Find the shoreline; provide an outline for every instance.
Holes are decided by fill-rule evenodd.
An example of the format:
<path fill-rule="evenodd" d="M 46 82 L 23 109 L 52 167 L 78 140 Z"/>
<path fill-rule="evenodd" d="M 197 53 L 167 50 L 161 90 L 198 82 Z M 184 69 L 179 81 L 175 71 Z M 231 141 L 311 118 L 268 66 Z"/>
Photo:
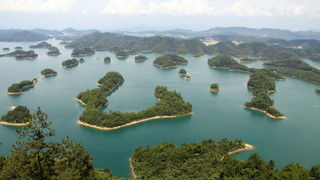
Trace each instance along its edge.
<path fill-rule="evenodd" d="M 19 95 L 23 94 L 23 92 L 7 92 L 8 95 Z"/>
<path fill-rule="evenodd" d="M 56 76 L 57 74 L 58 73 L 54 74 L 49 74 L 45 75 L 41 74 L 41 77 L 46 78 L 47 77 Z"/>
<path fill-rule="evenodd" d="M 169 66 L 165 67 L 157 64 L 152 64 L 155 66 L 161 69 L 166 69 L 175 68 L 179 66 L 177 65 L 173 66 Z"/>
<path fill-rule="evenodd" d="M 220 92 L 219 89 L 215 89 L 209 88 L 209 91 L 215 93 L 219 93 Z"/>
<path fill-rule="evenodd" d="M 243 108 L 257 111 L 264 113 L 264 114 L 273 119 L 281 119 L 279 120 L 287 119 L 287 117 L 285 116 L 275 116 L 271 114 L 266 111 L 256 108 L 243 106 Z"/>
<path fill-rule="evenodd" d="M 23 126 L 27 126 L 31 123 L 30 122 L 22 123 L 11 123 L 3 121 L 0 121 L 0 125 L 11 126 L 19 127 Z"/>
<path fill-rule="evenodd" d="M 228 152 L 229 156 L 230 155 L 236 154 L 246 151 L 252 150 L 256 147 L 250 144 L 244 144 L 245 147 L 243 148 L 237 149 L 233 151 Z"/>
<path fill-rule="evenodd" d="M 320 109 L 320 105 L 316 105 L 313 107 Z"/>
<path fill-rule="evenodd" d="M 129 161 L 131 175 L 135 180 L 137 177 L 137 176 L 134 170 L 134 167 L 132 163 L 132 159 L 130 156 Z"/>
<path fill-rule="evenodd" d="M 74 98 L 74 100 L 78 101 L 81 105 L 85 106 L 88 105 L 81 100 L 77 98 Z"/>
<path fill-rule="evenodd" d="M 118 126 L 112 127 L 105 127 L 101 126 L 93 125 L 83 122 L 79 120 L 76 122 L 80 125 L 96 129 L 100 130 L 109 131 L 115 130 L 126 127 L 141 123 L 148 121 L 157 119 L 174 118 L 186 116 L 189 116 L 193 114 L 193 112 L 191 112 L 184 114 L 180 115 L 168 116 L 156 116 L 148 118 L 138 120 Z"/>

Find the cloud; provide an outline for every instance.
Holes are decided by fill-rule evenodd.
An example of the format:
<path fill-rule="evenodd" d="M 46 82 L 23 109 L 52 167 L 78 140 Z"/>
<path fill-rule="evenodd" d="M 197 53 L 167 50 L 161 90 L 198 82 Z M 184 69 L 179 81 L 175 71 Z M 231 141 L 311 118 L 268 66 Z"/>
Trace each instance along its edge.
<path fill-rule="evenodd" d="M 4 11 L 25 12 L 60 12 L 69 11 L 74 4 L 75 4 L 75 0 L 1 0 L 0 6 L 0 10 Z"/>
<path fill-rule="evenodd" d="M 259 17 L 292 16 L 315 16 L 319 17 L 320 7 L 320 2 L 317 0 L 307 0 L 303 1 L 297 0 L 231 0 L 222 2 L 217 0 L 165 0 L 161 1 L 151 0 L 146 1 L 140 0 L 109 0 L 103 10 L 103 14 L 122 15 L 159 15 L 163 14 L 172 15 L 204 15 L 227 16 L 255 16 Z"/>

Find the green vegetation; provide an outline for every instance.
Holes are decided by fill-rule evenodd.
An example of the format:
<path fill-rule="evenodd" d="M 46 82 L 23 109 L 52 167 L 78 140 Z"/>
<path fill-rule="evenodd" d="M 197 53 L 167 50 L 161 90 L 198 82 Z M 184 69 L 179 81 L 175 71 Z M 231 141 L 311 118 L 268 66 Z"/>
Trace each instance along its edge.
<path fill-rule="evenodd" d="M 57 74 L 57 72 L 51 69 L 47 68 L 48 69 L 45 69 L 41 71 L 41 75 L 45 77 L 54 76 L 58 75 Z"/>
<path fill-rule="evenodd" d="M 143 55 L 139 55 L 135 57 L 135 61 L 138 62 L 142 62 L 148 59 L 147 58 L 147 57 Z"/>
<path fill-rule="evenodd" d="M 17 50 L 21 50 L 24 49 L 20 46 L 17 46 L 13 49 Z"/>
<path fill-rule="evenodd" d="M 1 50 L 5 51 L 9 51 L 11 49 L 7 48 L 4 48 Z"/>
<path fill-rule="evenodd" d="M 235 60 L 228 56 L 222 55 L 218 55 L 218 56 L 211 58 L 208 61 L 209 66 L 217 68 L 221 68 L 231 70 L 240 71 L 249 72 L 249 68 L 239 63 Z"/>
<path fill-rule="evenodd" d="M 210 88 L 209 88 L 211 92 L 217 93 L 221 90 L 219 90 L 219 86 L 218 83 L 214 83 L 210 85 Z"/>
<path fill-rule="evenodd" d="M 36 45 L 32 45 L 28 48 L 36 49 L 34 48 L 38 48 L 49 49 L 53 47 L 52 45 L 46 42 L 42 42 Z"/>
<path fill-rule="evenodd" d="M 111 62 L 111 58 L 108 56 L 104 58 L 104 63 L 106 63 L 106 64 Z"/>
<path fill-rule="evenodd" d="M 116 53 L 116 57 L 121 58 L 127 57 L 128 55 L 129 54 L 125 51 L 119 51 Z"/>
<path fill-rule="evenodd" d="M 49 51 L 47 53 L 47 55 L 52 56 L 57 56 L 61 54 L 60 51 L 57 47 L 53 47 L 49 48 Z"/>
<path fill-rule="evenodd" d="M 37 55 L 34 51 L 30 50 L 30 51 L 19 50 L 14 50 L 16 51 L 3 55 L 6 56 L 12 56 L 16 58 L 17 59 L 34 59 L 38 57 L 38 53 Z"/>
<path fill-rule="evenodd" d="M 316 53 L 318 54 L 315 54 L 309 57 L 310 60 L 320 62 L 320 53 Z"/>
<path fill-rule="evenodd" d="M 285 59 L 277 61 L 265 63 L 263 64 L 267 66 L 273 71 L 275 71 L 280 74 L 285 75 L 304 80 L 316 83 L 320 83 L 320 70 L 311 66 L 300 59 L 298 58 L 287 58 L 289 59 Z"/>
<path fill-rule="evenodd" d="M 67 68 L 72 67 L 79 65 L 79 61 L 76 59 L 69 59 L 67 60 L 62 62 L 62 66 Z"/>
<path fill-rule="evenodd" d="M 320 94 L 320 89 L 316 89 L 315 92 L 318 94 Z"/>
<path fill-rule="evenodd" d="M 239 60 L 241 61 L 239 62 L 248 63 L 260 61 L 256 59 L 247 58 L 243 58 Z"/>
<path fill-rule="evenodd" d="M 107 94 L 112 92 L 115 89 L 123 82 L 124 82 L 124 79 L 120 73 L 116 72 L 108 72 L 107 74 L 98 81 L 99 87 L 99 88 L 94 89 L 85 91 L 80 93 L 76 98 L 86 104 L 87 108 L 92 108 L 97 109 L 102 108 L 108 104 L 106 97 Z"/>
<path fill-rule="evenodd" d="M 268 96 L 269 92 L 275 91 L 275 82 L 273 78 L 269 76 L 263 71 L 255 71 L 252 75 L 251 73 L 250 79 L 248 82 L 248 87 L 252 89 L 253 93 L 253 97 L 251 101 L 244 104 L 246 105 L 243 105 L 247 108 L 254 108 L 265 112 L 277 118 L 283 117 L 283 114 L 281 113 L 273 107 L 274 105 L 274 101 Z"/>
<path fill-rule="evenodd" d="M 206 140 L 199 143 L 185 144 L 178 146 L 168 143 L 164 143 L 151 147 L 139 147 L 134 151 L 131 159 L 137 179 L 240 179 L 282 179 L 286 180 L 299 179 L 309 180 L 310 179 L 318 179 L 320 176 L 320 165 L 316 165 L 311 168 L 311 170 L 307 170 L 298 164 L 292 163 L 281 169 L 275 169 L 275 162 L 272 160 L 265 162 L 258 154 L 253 154 L 246 160 L 239 160 L 234 158 L 228 154 L 231 151 L 244 147 L 243 141 L 237 140 L 232 141 L 224 139 L 219 142 L 211 140 Z"/>
<path fill-rule="evenodd" d="M 73 49 L 73 51 L 71 55 L 75 57 L 79 57 L 91 55 L 95 54 L 95 51 L 93 49 L 86 47 L 88 48 L 77 48 Z"/>
<path fill-rule="evenodd" d="M 24 106 L 18 106 L 13 110 L 8 112 L 8 113 L 1 117 L 0 121 L 11 123 L 26 123 L 31 121 L 32 119 L 32 117 L 28 108 Z"/>
<path fill-rule="evenodd" d="M 165 55 L 157 57 L 154 61 L 153 64 L 158 67 L 166 69 L 169 68 L 173 68 L 177 66 L 179 64 L 186 64 L 189 62 L 186 59 L 178 55 L 174 54 L 167 54 L 169 55 Z"/>
<path fill-rule="evenodd" d="M 13 84 L 7 89 L 8 93 L 17 94 L 22 94 L 24 90 L 28 89 L 29 88 L 34 86 L 35 80 L 29 81 L 31 80 L 25 80 L 23 81 L 19 82 L 21 83 L 15 83 Z"/>
<path fill-rule="evenodd" d="M 75 143 L 69 138 L 65 138 L 60 141 L 54 142 L 55 131 L 51 127 L 51 123 L 47 119 L 47 115 L 38 108 L 37 112 L 32 115 L 30 126 L 26 126 L 23 130 L 18 131 L 19 139 L 14 146 L 9 156 L 0 158 L 0 179 L 32 179 L 36 180 L 63 179 L 71 179 L 75 180 L 90 179 L 98 180 L 107 179 L 114 179 L 110 171 L 106 169 L 102 170 L 93 168 L 92 158 L 87 150 L 79 143 Z"/>
<path fill-rule="evenodd" d="M 154 94 L 159 98 L 159 100 L 156 105 L 144 110 L 137 112 L 128 112 L 110 111 L 108 114 L 98 109 L 92 108 L 86 108 L 80 118 L 80 121 L 93 125 L 104 127 L 108 127 L 110 128 L 120 126 L 132 122 L 148 118 L 152 118 L 156 116 L 177 116 L 186 114 L 192 112 L 192 105 L 189 103 L 184 101 L 180 94 L 174 91 L 168 91 L 166 87 L 157 87 Z"/>
<path fill-rule="evenodd" d="M 79 63 L 84 63 L 86 61 L 82 58 L 80 58 L 79 61 Z"/>
<path fill-rule="evenodd" d="M 187 74 L 187 71 L 184 69 L 180 69 L 179 74 L 179 75 L 183 76 Z"/>

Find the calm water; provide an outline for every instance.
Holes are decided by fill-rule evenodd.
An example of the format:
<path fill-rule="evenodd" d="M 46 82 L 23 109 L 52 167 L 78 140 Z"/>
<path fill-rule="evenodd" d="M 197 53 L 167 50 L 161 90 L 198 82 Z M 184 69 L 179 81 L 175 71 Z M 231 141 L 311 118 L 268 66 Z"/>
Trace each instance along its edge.
<path fill-rule="evenodd" d="M 69 136 L 75 141 L 79 141 L 87 148 L 94 159 L 95 166 L 99 168 L 110 168 L 115 175 L 123 177 L 130 175 L 128 159 L 135 148 L 139 146 L 150 146 L 165 142 L 172 142 L 178 144 L 196 142 L 211 138 L 217 140 L 224 138 L 233 139 L 241 139 L 256 146 L 256 150 L 243 153 L 236 156 L 241 159 L 247 158 L 252 152 L 257 152 L 266 160 L 275 159 L 279 168 L 290 162 L 297 162 L 307 167 L 320 162 L 319 152 L 320 148 L 320 110 L 313 107 L 313 105 L 320 105 L 320 96 L 313 92 L 319 85 L 314 84 L 290 78 L 285 81 L 277 81 L 278 92 L 272 95 L 275 101 L 277 108 L 287 116 L 288 120 L 278 120 L 270 119 L 263 114 L 243 109 L 241 106 L 252 97 L 246 86 L 249 74 L 212 69 L 207 66 L 208 55 L 195 59 L 190 56 L 184 56 L 189 60 L 189 64 L 172 70 L 161 70 L 153 66 L 152 62 L 157 55 L 147 54 L 150 60 L 140 63 L 133 62 L 135 57 L 131 56 L 125 60 L 117 60 L 114 55 L 106 52 L 98 52 L 94 55 L 85 58 L 86 62 L 72 69 L 65 69 L 61 68 L 61 62 L 70 57 L 71 51 L 58 45 L 59 41 L 49 40 L 50 43 L 59 47 L 63 54 L 57 57 L 50 57 L 46 55 L 47 50 L 35 50 L 40 56 L 35 60 L 18 60 L 8 57 L 0 57 L 0 115 L 5 114 L 11 105 L 27 105 L 33 112 L 38 105 L 49 115 L 57 134 L 57 139 Z M 105 110 L 137 111 L 151 106 L 156 103 L 153 91 L 157 85 L 163 85 L 180 92 L 186 100 L 193 104 L 194 114 L 190 117 L 157 120 L 109 132 L 100 131 L 79 126 L 76 122 L 84 108 L 73 100 L 79 92 L 96 87 L 97 80 L 109 71 L 118 71 L 124 76 L 125 80 L 124 84 L 108 98 L 110 104 Z M 0 131 L 0 155 L 6 155 L 10 152 L 11 146 L 17 139 L 16 128 L 1 126 Z M 39 78 L 39 82 L 31 89 L 20 96 L 8 96 L 5 91 L 12 83 L 31 78 Z M 58 72 L 58 76 L 45 79 L 40 78 L 40 71 L 45 68 L 52 68 Z M 216 95 L 211 94 L 208 90 L 209 85 L 214 82 L 218 82 L 222 92 Z M 33 43 L 0 43 L 0 48 L 20 46 L 27 48 Z M 187 81 L 177 75 L 180 68 L 186 68 L 193 80 Z M 106 56 L 110 56 L 113 61 L 109 64 L 104 64 L 102 58 Z M 261 67 L 261 64 L 249 63 L 249 67 Z"/>

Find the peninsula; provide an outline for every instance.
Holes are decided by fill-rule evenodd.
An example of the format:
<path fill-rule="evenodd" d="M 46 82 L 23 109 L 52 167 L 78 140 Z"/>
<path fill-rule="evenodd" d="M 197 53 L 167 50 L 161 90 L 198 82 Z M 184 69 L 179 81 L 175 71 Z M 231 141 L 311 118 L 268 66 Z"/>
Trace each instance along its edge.
<path fill-rule="evenodd" d="M 32 119 L 32 115 L 31 115 L 29 110 L 24 106 L 18 106 L 12 110 L 8 112 L 3 116 L 1 117 L 0 121 L 0 125 L 15 126 L 25 126 L 29 125 Z"/>
<path fill-rule="evenodd" d="M 112 111 L 107 113 L 95 108 L 86 108 L 79 120 L 78 124 L 89 127 L 94 128 L 101 130 L 107 130 L 107 131 L 119 129 L 125 127 L 144 122 L 156 119 L 173 118 L 192 115 L 192 105 L 189 103 L 184 101 L 181 95 L 174 91 L 168 91 L 166 87 L 159 86 L 155 88 L 154 95 L 159 98 L 159 100 L 156 105 L 146 109 L 139 112 L 128 112 Z"/>

